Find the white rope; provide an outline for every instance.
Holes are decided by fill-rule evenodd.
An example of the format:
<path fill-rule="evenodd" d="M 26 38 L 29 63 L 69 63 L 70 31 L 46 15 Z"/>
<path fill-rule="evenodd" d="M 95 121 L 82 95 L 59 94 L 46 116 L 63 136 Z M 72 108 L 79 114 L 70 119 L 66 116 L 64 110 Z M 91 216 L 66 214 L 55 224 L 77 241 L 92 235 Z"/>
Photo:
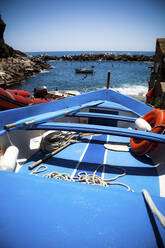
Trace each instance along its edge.
<path fill-rule="evenodd" d="M 30 173 L 32 175 L 37 175 L 37 174 L 45 171 L 49 168 L 48 167 L 44 165 L 40 165 L 38 168 Z"/>
<path fill-rule="evenodd" d="M 65 173 L 61 173 L 54 171 L 48 174 L 45 174 L 44 177 L 51 178 L 53 178 L 63 180 L 76 182 L 80 182 L 88 184 L 98 185 L 107 187 L 109 185 L 120 185 L 124 187 L 129 191 L 131 190 L 130 187 L 123 183 L 117 182 L 111 182 L 116 180 L 120 177 L 126 176 L 126 172 L 123 168 L 106 164 L 100 164 L 96 169 L 93 173 L 94 174 L 88 174 L 85 171 L 79 172 L 77 177 L 73 176 L 68 175 L 70 174 Z M 79 141 L 78 140 L 78 138 L 83 138 L 84 136 L 95 135 L 101 135 L 99 134 L 94 134 L 88 133 L 80 134 L 82 133 L 77 134 L 77 136 L 75 132 L 71 132 L 61 131 L 51 132 L 49 131 L 43 135 L 40 146 L 41 150 L 45 152 L 50 152 L 62 146 L 66 143 L 70 142 L 70 143 Z M 105 167 L 106 166 L 110 166 L 108 167 L 118 169 L 122 171 L 122 174 L 120 174 L 114 177 L 115 178 L 104 179 L 97 175 L 96 174 L 101 167 Z M 35 175 L 48 169 L 46 168 L 48 167 L 40 165 L 36 170 L 30 174 Z"/>
<path fill-rule="evenodd" d="M 7 130 L 6 132 L 10 145 L 13 146 L 14 146 L 9 135 L 9 132 Z"/>
<path fill-rule="evenodd" d="M 81 139 L 82 137 L 84 141 L 84 139 L 83 137 L 92 135 L 94 136 L 98 136 L 101 134 L 83 133 L 79 133 L 67 131 L 48 131 L 43 134 L 40 145 L 40 149 L 44 152 L 51 152 L 60 147 L 65 146 L 63 145 L 70 142 L 71 143 L 79 142 L 78 141 L 79 137 Z"/>
<path fill-rule="evenodd" d="M 63 146 L 66 142 L 70 142 L 71 140 L 71 139 L 75 138 L 75 143 L 76 141 L 76 137 L 73 132 L 59 131 L 52 132 L 48 131 L 43 136 L 40 145 L 40 149 L 44 152 L 51 152 L 58 148 Z"/>
<path fill-rule="evenodd" d="M 158 219 L 163 227 L 165 228 L 165 216 L 158 210 L 156 206 L 152 200 L 150 194 L 146 191 L 148 190 L 143 189 L 142 191 L 144 198 L 145 199 L 153 214 L 155 214 Z"/>
<path fill-rule="evenodd" d="M 108 187 L 106 186 L 110 185 L 120 185 L 126 188 L 127 188 L 128 191 L 132 191 L 133 192 L 129 186 L 123 183 L 117 182 L 111 182 L 116 180 L 120 177 L 122 177 L 126 175 L 126 171 L 123 168 L 110 165 L 104 164 L 100 164 L 96 169 L 93 174 L 87 174 L 87 172 L 83 171 L 79 172 L 77 177 L 73 177 L 66 173 L 61 173 L 54 171 L 48 174 L 45 174 L 44 177 L 58 179 L 69 181 L 87 183 L 85 184 L 90 184 L 102 186 Z M 105 179 L 101 178 L 100 176 L 96 175 L 97 171 L 104 166 L 109 166 L 123 171 L 123 173 L 113 178 Z"/>

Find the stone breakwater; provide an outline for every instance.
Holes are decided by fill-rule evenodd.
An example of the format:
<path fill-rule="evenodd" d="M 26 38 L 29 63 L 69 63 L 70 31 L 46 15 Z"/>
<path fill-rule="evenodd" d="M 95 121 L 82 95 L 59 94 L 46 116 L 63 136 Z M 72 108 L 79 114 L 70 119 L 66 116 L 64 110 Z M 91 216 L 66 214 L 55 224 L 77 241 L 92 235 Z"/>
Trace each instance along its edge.
<path fill-rule="evenodd" d="M 47 61 L 51 60 L 64 61 L 134 61 L 143 62 L 147 61 L 151 62 L 154 61 L 154 56 L 139 55 L 125 54 L 107 53 L 100 53 L 96 54 L 90 53 L 81 53 L 83 54 L 75 55 L 66 55 L 59 57 L 55 56 L 43 55 L 39 55 L 36 57 L 40 58 L 41 56 L 43 60 Z"/>
<path fill-rule="evenodd" d="M 152 61 L 154 60 L 154 56 L 137 55 L 123 54 L 107 53 L 91 54 L 85 53 L 77 55 L 65 55 L 60 57 L 54 56 L 45 55 L 29 56 L 19 51 L 14 50 L 13 56 L 11 57 L 5 58 L 1 58 L 0 61 L 0 87 L 4 87 L 5 88 L 13 86 L 15 84 L 17 84 L 31 76 L 32 76 L 43 71 L 43 70 L 47 70 L 53 68 L 46 62 L 51 60 L 58 61 L 136 61 L 141 62 Z"/>
<path fill-rule="evenodd" d="M 45 62 L 41 56 L 39 57 L 31 56 L 27 56 L 24 54 L 17 52 L 13 57 L 3 58 L 0 59 L 0 87 L 6 88 L 19 83 L 23 80 L 27 79 L 27 78 L 45 70 L 53 68 L 50 65 Z"/>

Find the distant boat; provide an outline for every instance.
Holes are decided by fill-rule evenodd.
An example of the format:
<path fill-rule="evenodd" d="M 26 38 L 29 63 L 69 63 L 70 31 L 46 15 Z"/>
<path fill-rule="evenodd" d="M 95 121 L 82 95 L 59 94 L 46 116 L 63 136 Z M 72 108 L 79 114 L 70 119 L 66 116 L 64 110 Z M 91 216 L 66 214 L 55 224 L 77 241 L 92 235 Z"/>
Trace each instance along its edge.
<path fill-rule="evenodd" d="M 95 73 L 94 72 L 94 70 L 93 69 L 89 69 L 84 68 L 80 69 L 75 69 L 75 72 L 78 73 L 91 74 Z"/>

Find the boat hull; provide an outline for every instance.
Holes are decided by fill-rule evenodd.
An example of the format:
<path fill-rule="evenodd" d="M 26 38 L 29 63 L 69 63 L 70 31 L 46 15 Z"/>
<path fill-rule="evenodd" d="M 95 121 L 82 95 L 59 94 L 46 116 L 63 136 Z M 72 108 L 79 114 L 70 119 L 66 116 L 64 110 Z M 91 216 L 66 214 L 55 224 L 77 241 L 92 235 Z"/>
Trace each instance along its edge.
<path fill-rule="evenodd" d="M 87 70 L 79 69 L 75 69 L 76 74 L 77 73 L 88 74 L 93 74 L 95 72 L 93 70 L 89 70 L 85 69 Z"/>
<path fill-rule="evenodd" d="M 140 247 L 165 247 L 165 230 L 158 218 L 152 211 L 141 191 L 145 189 L 149 192 L 154 202 L 161 213 L 165 216 L 165 193 L 163 181 L 165 173 L 165 161 L 164 154 L 165 140 L 164 135 L 146 132 L 133 129 L 136 118 L 144 115 L 152 109 L 143 103 L 110 90 L 101 90 L 53 102 L 0 112 L 0 141 L 3 151 L 9 146 L 14 145 L 19 149 L 18 163 L 15 173 L 6 171 L 0 171 L 0 197 L 1 201 L 0 222 L 1 229 L 0 236 L 1 247 L 10 248 L 14 246 L 18 248 L 27 247 L 102 247 L 106 248 L 113 247 L 117 248 Z M 63 138 L 65 148 L 44 159 L 50 152 L 43 151 L 40 145 L 46 131 L 64 132 L 63 136 L 67 132 L 73 131 L 72 135 L 77 135 L 71 144 L 67 145 L 67 141 Z M 130 137 L 145 139 L 161 143 L 151 156 L 138 156 L 129 148 Z M 97 184 L 94 179 L 94 174 L 105 181 L 110 178 L 110 184 Z M 92 175 L 92 181 L 81 181 L 80 173 L 86 173 Z M 59 175 L 65 173 L 65 178 L 56 178 L 52 176 L 55 172 Z M 107 148 L 111 144 L 120 146 L 115 150 Z M 124 146 L 128 147 L 126 151 L 120 149 Z M 32 166 L 41 159 L 37 167 Z"/>
<path fill-rule="evenodd" d="M 67 182 L 57 181 L 50 183 L 48 179 L 39 178 L 16 175 L 14 179 L 12 174 L 0 173 L 1 187 L 4 190 L 7 201 L 2 201 L 0 217 L 3 228 L 1 228 L 0 241 L 2 247 L 12 247 L 13 243 L 16 248 L 27 247 L 60 247 L 102 247 L 106 248 L 111 247 L 119 248 L 138 247 L 149 247 L 153 248 L 158 247 L 164 247 L 159 245 L 165 243 L 164 237 L 160 238 L 155 238 L 154 230 L 150 222 L 149 214 L 146 209 L 144 200 L 142 195 L 131 193 L 117 191 L 113 189 L 109 192 L 104 188 L 96 186 L 77 184 Z M 159 203 L 159 208 L 163 211 L 163 198 Z M 164 234 L 163 228 L 159 226 L 159 230 L 162 235 Z M 17 230 L 18 235 L 14 234 Z"/>

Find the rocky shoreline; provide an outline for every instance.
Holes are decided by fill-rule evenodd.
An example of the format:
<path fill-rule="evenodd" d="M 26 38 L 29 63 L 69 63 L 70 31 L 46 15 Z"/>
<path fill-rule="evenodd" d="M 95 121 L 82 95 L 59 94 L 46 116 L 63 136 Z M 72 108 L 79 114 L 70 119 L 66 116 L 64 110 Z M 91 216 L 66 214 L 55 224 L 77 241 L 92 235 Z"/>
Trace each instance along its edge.
<path fill-rule="evenodd" d="M 5 58 L 1 58 L 0 61 L 0 87 L 7 88 L 9 88 L 15 84 L 18 84 L 29 77 L 34 75 L 45 70 L 53 68 L 43 60 L 42 59 L 42 58 L 26 56 L 26 55 L 18 51 L 15 51 L 13 56 L 11 57 Z"/>

